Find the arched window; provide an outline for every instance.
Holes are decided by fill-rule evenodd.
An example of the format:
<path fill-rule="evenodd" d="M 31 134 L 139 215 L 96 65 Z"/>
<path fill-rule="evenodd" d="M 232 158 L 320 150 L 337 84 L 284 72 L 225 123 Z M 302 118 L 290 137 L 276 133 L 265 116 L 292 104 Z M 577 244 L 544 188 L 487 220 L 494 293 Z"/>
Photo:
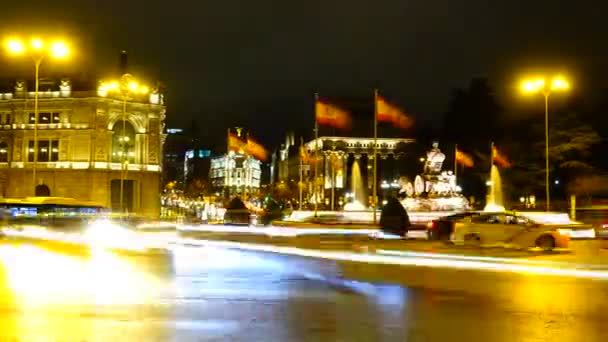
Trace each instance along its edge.
<path fill-rule="evenodd" d="M 8 144 L 5 142 L 0 142 L 0 161 L 1 163 L 5 163 L 8 162 L 9 158 L 9 151 Z"/>
<path fill-rule="evenodd" d="M 113 130 L 112 145 L 112 162 L 118 163 L 126 161 L 132 164 L 135 160 L 135 131 L 132 125 L 127 121 L 124 122 L 124 131 L 123 128 L 123 121 L 120 120 L 115 123 Z"/>

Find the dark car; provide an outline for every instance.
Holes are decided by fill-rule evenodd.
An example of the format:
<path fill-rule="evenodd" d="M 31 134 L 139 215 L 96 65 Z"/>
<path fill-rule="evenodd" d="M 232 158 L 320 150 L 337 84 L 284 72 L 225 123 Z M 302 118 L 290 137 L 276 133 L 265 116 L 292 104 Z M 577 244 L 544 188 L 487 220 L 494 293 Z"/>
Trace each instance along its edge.
<path fill-rule="evenodd" d="M 479 212 L 463 212 L 455 214 L 439 218 L 440 219 L 432 220 L 427 226 L 427 235 L 430 240 L 441 240 L 446 241 L 450 240 L 450 237 L 454 230 L 454 224 L 468 217 L 479 215 Z"/>

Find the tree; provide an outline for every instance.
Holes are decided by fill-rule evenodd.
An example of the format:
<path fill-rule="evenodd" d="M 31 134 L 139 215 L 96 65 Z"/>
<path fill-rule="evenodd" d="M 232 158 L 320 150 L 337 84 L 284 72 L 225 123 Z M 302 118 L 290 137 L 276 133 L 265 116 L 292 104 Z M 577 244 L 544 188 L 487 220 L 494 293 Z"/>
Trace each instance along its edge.
<path fill-rule="evenodd" d="M 595 161 L 592 157 L 591 153 L 594 146 L 601 142 L 601 138 L 591 125 L 585 121 L 585 112 L 584 107 L 580 101 L 572 100 L 564 109 L 556 111 L 550 116 L 549 137 L 549 151 L 551 186 L 561 192 L 572 192 L 581 178 L 588 177 L 596 172 Z M 505 173 L 508 186 L 520 192 L 544 194 L 546 169 L 545 162 L 545 145 L 544 122 L 535 118 L 522 121 L 512 125 L 511 135 L 506 137 L 501 144 L 508 150 L 513 162 L 513 167 Z M 567 187 L 556 187 L 555 180 Z M 528 127 L 524 131 L 521 127 Z M 512 195 L 519 195 L 513 192 Z"/>
<path fill-rule="evenodd" d="M 207 195 L 210 190 L 210 187 L 208 181 L 200 178 L 194 178 L 188 182 L 186 186 L 185 195 L 190 198 L 195 198 Z"/>

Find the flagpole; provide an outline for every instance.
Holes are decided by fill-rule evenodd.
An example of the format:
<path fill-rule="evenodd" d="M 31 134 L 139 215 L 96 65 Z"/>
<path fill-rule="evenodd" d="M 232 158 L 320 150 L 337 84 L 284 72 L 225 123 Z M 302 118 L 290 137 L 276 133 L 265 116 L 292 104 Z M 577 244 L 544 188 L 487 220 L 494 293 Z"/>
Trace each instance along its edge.
<path fill-rule="evenodd" d="M 490 146 L 491 146 L 490 163 L 490 173 L 491 175 L 491 171 L 494 161 L 494 142 L 492 141 Z"/>
<path fill-rule="evenodd" d="M 336 210 L 334 208 L 335 188 L 335 176 L 334 161 L 332 160 L 330 160 L 331 166 L 331 209 L 332 211 Z"/>
<path fill-rule="evenodd" d="M 455 144 L 454 155 L 454 175 L 457 183 L 458 165 L 457 159 L 458 157 L 458 146 L 459 145 Z"/>
<path fill-rule="evenodd" d="M 315 124 L 314 128 L 315 134 L 315 164 L 314 179 L 313 183 L 315 200 L 314 203 L 314 217 L 316 218 L 318 215 L 318 199 L 319 201 L 318 194 L 317 182 L 318 172 L 318 152 L 319 148 L 318 139 L 318 124 L 316 116 L 318 114 L 316 113 L 318 98 L 318 93 L 314 93 L 314 112 L 315 118 L 314 120 Z"/>
<path fill-rule="evenodd" d="M 299 185 L 298 183 L 299 191 L 299 208 L 300 212 L 302 210 L 303 192 L 303 183 L 302 185 L 303 179 L 303 158 L 302 154 L 303 148 L 303 137 L 301 137 L 300 142 L 300 158 L 299 179 Z"/>
<path fill-rule="evenodd" d="M 373 192 L 372 198 L 373 218 L 373 224 L 375 225 L 377 222 L 377 188 L 377 110 L 378 110 L 377 106 L 378 90 L 374 88 L 374 135 L 373 158 L 373 182 L 372 186 Z"/>
<path fill-rule="evenodd" d="M 491 190 L 492 197 L 494 197 L 494 189 L 495 189 L 492 178 L 492 168 L 494 164 L 494 143 L 492 140 L 490 147 L 491 145 L 490 164 L 490 170 L 489 175 Z"/>
<path fill-rule="evenodd" d="M 227 149 L 225 167 L 225 190 L 226 188 L 228 195 L 228 199 L 230 196 L 230 189 L 228 188 L 229 182 L 229 174 L 230 176 L 229 169 L 229 163 L 228 161 L 230 149 L 230 128 L 228 128 L 227 131 Z"/>

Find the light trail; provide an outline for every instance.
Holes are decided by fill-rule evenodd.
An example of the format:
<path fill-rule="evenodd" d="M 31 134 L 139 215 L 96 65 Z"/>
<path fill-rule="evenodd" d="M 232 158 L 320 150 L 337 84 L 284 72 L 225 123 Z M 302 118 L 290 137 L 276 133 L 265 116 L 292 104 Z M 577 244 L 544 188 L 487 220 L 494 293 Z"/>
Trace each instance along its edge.
<path fill-rule="evenodd" d="M 608 272 L 608 265 L 588 264 L 581 264 L 569 262 L 542 260 L 536 260 L 517 258 L 494 257 L 490 256 L 471 256 L 454 254 L 438 253 L 412 252 L 406 251 L 388 250 L 378 249 L 374 251 L 378 254 L 403 257 L 417 257 L 424 258 L 447 259 L 455 260 L 476 261 L 496 263 L 524 264 L 531 265 L 542 265 L 563 267 L 581 269 L 604 269 Z"/>
<path fill-rule="evenodd" d="M 598 270 L 588 270 L 576 268 L 563 268 L 557 267 L 511 263 L 492 262 L 488 260 L 483 261 L 475 260 L 459 260 L 452 258 L 431 257 L 413 256 L 409 257 L 373 254 L 361 254 L 349 252 L 331 252 L 291 247 L 284 247 L 233 242 L 186 239 L 179 239 L 181 244 L 195 246 L 210 246 L 280 254 L 321 259 L 351 262 L 359 262 L 377 264 L 442 268 L 468 270 L 487 271 L 556 276 L 608 280 L 608 271 Z M 565 262 L 562 266 L 568 266 Z"/>
<path fill-rule="evenodd" d="M 188 232 L 230 233 L 238 233 L 256 235 L 261 235 L 275 237 L 294 237 L 304 235 L 370 235 L 377 234 L 381 231 L 378 229 L 359 229 L 337 228 L 303 228 L 283 227 L 269 226 L 271 227 L 231 226 L 203 225 L 192 226 L 188 225 L 182 225 L 177 227 L 177 231 Z"/>
<path fill-rule="evenodd" d="M 338 261 L 405 266 L 431 267 L 436 268 L 487 271 L 559 276 L 608 280 L 608 270 L 598 270 L 597 266 L 571 263 L 549 262 L 492 257 L 470 256 L 447 254 L 437 254 L 417 252 L 407 252 L 384 250 L 379 250 L 380 253 L 371 254 L 348 252 L 328 251 L 247 243 L 203 240 L 165 236 L 165 249 L 172 249 L 172 246 L 216 247 L 243 250 Z M 4 229 L 5 234 L 10 236 L 51 240 L 87 245 L 87 239 L 67 234 L 36 230 L 17 231 Z"/>

